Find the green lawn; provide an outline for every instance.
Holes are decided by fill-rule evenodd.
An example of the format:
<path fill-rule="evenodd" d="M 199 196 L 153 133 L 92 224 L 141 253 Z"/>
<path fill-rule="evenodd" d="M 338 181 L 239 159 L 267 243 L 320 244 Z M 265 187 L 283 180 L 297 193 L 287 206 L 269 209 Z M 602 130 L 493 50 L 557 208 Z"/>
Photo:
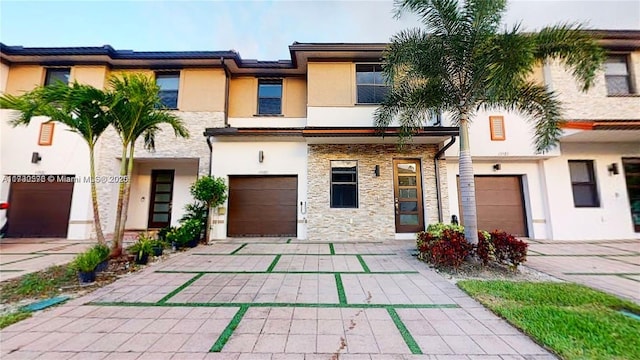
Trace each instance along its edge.
<path fill-rule="evenodd" d="M 605 293 L 579 285 L 566 283 L 492 281 L 467 280 L 458 282 L 458 286 L 491 310 L 517 327 L 541 344 L 552 350 L 564 359 L 640 359 L 640 321 L 618 313 L 618 309 L 626 309 L 640 315 L 640 306 Z"/>

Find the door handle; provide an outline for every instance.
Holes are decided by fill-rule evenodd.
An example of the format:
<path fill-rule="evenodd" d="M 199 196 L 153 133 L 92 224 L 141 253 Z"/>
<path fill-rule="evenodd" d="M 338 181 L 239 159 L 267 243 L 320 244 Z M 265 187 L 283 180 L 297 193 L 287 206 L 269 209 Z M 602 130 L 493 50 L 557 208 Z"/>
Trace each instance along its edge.
<path fill-rule="evenodd" d="M 394 204 L 395 208 L 396 215 L 397 214 L 399 214 L 399 202 L 398 198 L 395 198 Z"/>

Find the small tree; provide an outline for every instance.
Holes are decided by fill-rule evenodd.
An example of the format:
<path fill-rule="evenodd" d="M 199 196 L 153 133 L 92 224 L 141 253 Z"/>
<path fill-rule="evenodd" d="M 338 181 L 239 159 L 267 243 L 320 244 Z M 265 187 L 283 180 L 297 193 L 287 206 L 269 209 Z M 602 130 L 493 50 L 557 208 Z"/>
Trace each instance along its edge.
<path fill-rule="evenodd" d="M 205 176 L 199 178 L 190 188 L 190 192 L 194 199 L 203 203 L 206 205 L 207 213 L 207 220 L 205 226 L 205 238 L 208 243 L 209 238 L 211 218 L 212 215 L 211 208 L 222 204 L 227 198 L 227 186 L 223 178 L 209 176 Z"/>

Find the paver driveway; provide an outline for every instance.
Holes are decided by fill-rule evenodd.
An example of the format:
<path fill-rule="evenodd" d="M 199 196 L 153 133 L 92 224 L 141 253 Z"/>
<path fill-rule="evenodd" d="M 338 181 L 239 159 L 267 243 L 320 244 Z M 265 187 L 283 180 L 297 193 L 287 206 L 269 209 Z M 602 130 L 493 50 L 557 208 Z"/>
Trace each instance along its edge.
<path fill-rule="evenodd" d="M 220 359 L 273 360 L 330 359 L 339 353 L 339 359 L 391 360 L 401 359 L 553 359 L 553 356 L 467 296 L 455 286 L 411 257 L 409 251 L 413 244 L 405 242 L 367 243 L 255 243 L 226 242 L 196 248 L 122 279 L 90 294 L 6 328 L 0 332 L 1 359 Z"/>

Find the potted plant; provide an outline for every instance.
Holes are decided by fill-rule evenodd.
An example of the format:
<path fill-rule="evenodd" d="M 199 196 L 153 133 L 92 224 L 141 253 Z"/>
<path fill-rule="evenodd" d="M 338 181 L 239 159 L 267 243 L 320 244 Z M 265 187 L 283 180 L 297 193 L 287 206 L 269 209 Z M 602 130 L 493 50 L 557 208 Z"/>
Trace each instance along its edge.
<path fill-rule="evenodd" d="M 86 251 L 77 255 L 73 262 L 73 267 L 77 270 L 78 274 L 79 281 L 82 283 L 90 283 L 95 281 L 96 273 L 96 268 L 99 263 L 103 261 L 100 256 L 98 252 L 92 249 Z"/>
<path fill-rule="evenodd" d="M 96 252 L 102 260 L 97 266 L 96 268 L 96 272 L 100 272 L 105 271 L 108 267 L 108 262 L 109 258 L 110 250 L 108 246 L 103 244 L 95 244 L 91 249 L 91 250 Z"/>
<path fill-rule="evenodd" d="M 151 240 L 152 252 L 153 256 L 160 256 L 163 254 L 163 250 L 166 245 L 165 241 L 164 241 L 160 239 L 153 239 Z"/>
<path fill-rule="evenodd" d="M 181 231 L 181 235 L 183 239 L 187 246 L 192 247 L 196 247 L 202 235 L 202 222 L 198 219 L 193 218 L 186 221 L 180 227 Z"/>
<path fill-rule="evenodd" d="M 145 234 L 141 233 L 138 237 L 137 242 L 130 246 L 128 250 L 131 254 L 135 255 L 135 263 L 138 264 L 143 264 L 141 265 L 147 264 L 149 255 L 153 253 L 152 239 Z"/>

